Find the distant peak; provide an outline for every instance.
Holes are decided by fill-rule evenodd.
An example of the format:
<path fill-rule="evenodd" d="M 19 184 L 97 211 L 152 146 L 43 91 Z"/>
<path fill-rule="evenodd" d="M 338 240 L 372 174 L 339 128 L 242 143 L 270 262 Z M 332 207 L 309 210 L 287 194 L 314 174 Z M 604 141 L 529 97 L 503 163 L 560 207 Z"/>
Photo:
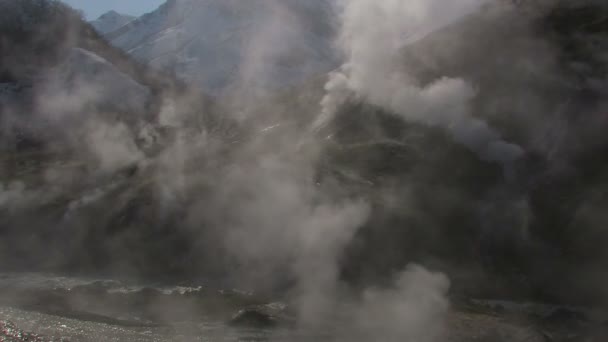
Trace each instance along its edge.
<path fill-rule="evenodd" d="M 99 19 L 103 19 L 109 17 L 119 16 L 121 15 L 117 12 L 113 10 L 111 10 L 103 14 L 99 17 Z"/>
<path fill-rule="evenodd" d="M 128 15 L 119 13 L 114 10 L 111 10 L 101 15 L 98 19 L 102 19 L 121 18 L 135 18 L 132 16 Z"/>
<path fill-rule="evenodd" d="M 125 25 L 135 19 L 135 16 L 125 15 L 117 12 L 113 10 L 107 12 L 102 15 L 97 19 L 91 22 L 93 26 L 98 32 L 102 34 L 106 34 L 111 32 Z"/>

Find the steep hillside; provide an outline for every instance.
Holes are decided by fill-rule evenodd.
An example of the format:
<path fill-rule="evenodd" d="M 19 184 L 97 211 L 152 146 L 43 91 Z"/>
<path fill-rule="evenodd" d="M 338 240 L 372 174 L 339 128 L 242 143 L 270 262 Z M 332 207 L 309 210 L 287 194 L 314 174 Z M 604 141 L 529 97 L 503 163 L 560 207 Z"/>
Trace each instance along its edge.
<path fill-rule="evenodd" d="M 17 1 L 5 0 L 0 3 L 2 15 L 0 75 L 4 94 L 8 94 L 3 111 L 4 133 L 13 132 L 2 136 L 5 146 L 13 146 L 16 135 L 22 140 L 39 140 L 50 134 L 63 134 L 60 129 L 48 131 L 47 126 L 51 124 L 58 126 L 65 124 L 62 120 L 71 115 L 78 116 L 81 123 L 93 117 L 103 116 L 108 120 L 128 123 L 131 127 L 137 122 L 156 122 L 164 101 L 173 97 L 186 96 L 190 90 L 180 81 L 133 60 L 129 55 L 105 41 L 92 26 L 82 21 L 78 14 L 58 1 L 34 0 Z M 206 102 L 204 94 L 199 94 L 197 101 Z"/>
<path fill-rule="evenodd" d="M 139 207 L 153 198 L 148 192 L 151 188 L 142 186 L 158 175 L 155 170 L 141 175 L 136 173 L 139 164 L 160 154 L 165 158 L 174 151 L 163 152 L 177 137 L 176 128 L 187 127 L 179 132 L 180 136 L 202 134 L 204 128 L 222 135 L 231 130 L 228 118 L 220 118 L 214 115 L 213 105 L 199 89 L 135 61 L 127 54 L 107 42 L 75 12 L 58 1 L 42 0 L 5 0 L 0 3 L 0 76 L 0 136 L 2 156 L 0 163 L 0 209 L 2 213 L 0 233 L 3 237 L 0 252 L 3 256 L 2 268 L 58 269 L 68 267 L 86 270 L 92 265 L 108 259 L 101 255 L 109 252 L 104 242 L 96 247 L 95 237 L 99 234 L 105 235 L 110 230 L 147 234 L 146 230 L 131 231 L 126 224 L 117 224 L 133 206 Z M 114 197 L 123 192 L 129 199 L 117 201 L 116 211 L 96 218 L 73 214 L 94 204 L 106 205 L 105 200 L 115 201 Z M 31 248 L 40 250 L 29 258 L 22 253 Z M 175 249 L 169 248 L 168 263 Z M 27 235 L 35 239 L 25 241 Z M 101 224 L 95 228 L 97 219 Z"/>
<path fill-rule="evenodd" d="M 333 35 L 332 19 L 333 13 L 331 2 L 326 0 L 302 1 L 278 1 L 274 0 L 230 1 L 207 0 L 203 1 L 171 0 L 153 12 L 143 16 L 124 27 L 106 35 L 112 44 L 126 51 L 138 60 L 162 70 L 168 70 L 189 81 L 197 82 L 209 91 L 216 92 L 244 82 L 253 87 L 277 87 L 293 84 L 309 77 L 327 72 L 335 66 L 335 58 L 331 47 Z"/>

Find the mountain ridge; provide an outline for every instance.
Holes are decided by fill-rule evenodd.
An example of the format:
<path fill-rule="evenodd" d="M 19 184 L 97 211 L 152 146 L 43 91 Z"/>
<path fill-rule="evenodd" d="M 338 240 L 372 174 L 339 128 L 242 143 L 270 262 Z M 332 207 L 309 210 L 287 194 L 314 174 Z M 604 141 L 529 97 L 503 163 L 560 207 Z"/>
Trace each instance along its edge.
<path fill-rule="evenodd" d="M 261 88 L 295 84 L 310 76 L 327 72 L 337 66 L 332 46 L 334 29 L 331 25 L 334 8 L 330 0 L 317 0 L 304 3 L 291 0 L 222 1 L 214 0 L 197 1 L 187 0 L 170 0 L 157 9 L 106 35 L 107 39 L 114 45 L 126 51 L 138 60 L 161 70 L 169 70 L 185 80 L 203 85 L 204 89 L 215 93 L 242 81 L 253 82 Z"/>

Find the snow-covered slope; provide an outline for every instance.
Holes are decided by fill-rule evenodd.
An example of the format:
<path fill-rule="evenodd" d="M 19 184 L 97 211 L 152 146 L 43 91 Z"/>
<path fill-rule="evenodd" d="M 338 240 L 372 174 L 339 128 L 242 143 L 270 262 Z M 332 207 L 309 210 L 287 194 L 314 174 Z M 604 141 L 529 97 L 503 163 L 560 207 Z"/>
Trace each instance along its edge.
<path fill-rule="evenodd" d="M 101 34 L 106 34 L 114 31 L 122 27 L 136 18 L 136 17 L 128 15 L 121 14 L 114 11 L 110 11 L 100 16 L 98 19 L 90 22 L 93 27 Z"/>
<path fill-rule="evenodd" d="M 139 60 L 161 69 L 171 70 L 181 77 L 199 83 L 208 91 L 217 91 L 237 84 L 246 86 L 273 87 L 294 83 L 327 71 L 335 66 L 332 44 L 334 30 L 332 26 L 333 7 L 330 0 L 170 0 L 156 10 L 107 35 L 112 44 L 123 49 Z"/>

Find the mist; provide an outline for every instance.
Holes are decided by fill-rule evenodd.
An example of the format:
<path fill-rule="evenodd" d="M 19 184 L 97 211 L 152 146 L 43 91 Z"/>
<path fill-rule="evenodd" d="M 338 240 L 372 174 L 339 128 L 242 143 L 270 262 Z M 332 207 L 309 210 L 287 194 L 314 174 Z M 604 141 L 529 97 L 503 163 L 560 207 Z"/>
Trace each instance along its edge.
<path fill-rule="evenodd" d="M 224 2 L 215 7 L 218 22 L 212 34 L 234 28 L 220 21 L 236 20 L 238 29 L 221 37 L 230 47 L 194 40 L 206 24 L 190 18 L 205 12 L 193 1 L 171 1 L 121 30 L 160 25 L 150 42 L 121 50 L 121 44 L 134 43 L 117 32 L 101 37 L 74 13 L 51 1 L 52 16 L 41 24 L 48 29 L 4 31 L 0 92 L 3 160 L 0 170 L 1 262 L 2 269 L 135 279 L 144 283 L 173 282 L 197 288 L 174 300 L 152 291 L 136 294 L 146 319 L 172 327 L 172 316 L 234 320 L 223 311 L 275 310 L 265 321 L 288 315 L 285 325 L 295 332 L 326 334 L 334 340 L 444 342 L 468 320 L 474 297 L 585 303 L 608 296 L 600 270 L 606 260 L 584 237 L 605 241 L 599 226 L 604 223 L 601 168 L 595 151 L 602 151 L 605 103 L 599 100 L 603 75 L 585 78 L 569 70 L 600 70 L 606 59 L 578 67 L 568 61 L 570 51 L 560 46 L 588 41 L 573 34 L 566 43 L 543 20 L 554 15 L 550 6 L 486 0 L 358 0 L 306 3 L 294 1 Z M 106 316 L 116 312 L 102 301 L 124 291 L 104 289 L 96 301 L 81 293 L 66 306 L 77 311 L 90 305 Z M 148 61 L 142 54 L 169 38 L 189 43 L 179 50 Z M 215 301 L 200 288 L 236 289 L 223 309 L 203 307 Z M 522 322 L 486 319 L 487 328 L 520 330 Z M 210 64 L 195 71 L 192 53 L 208 51 Z M 206 74 L 206 69 L 227 72 L 219 67 L 237 62 L 226 75 Z M 592 281 L 568 294 L 578 276 Z M 15 10 L 17 3 L 6 0 L 0 9 Z M 582 260 L 594 261 L 583 271 L 575 266 Z M 311 19 L 323 20 L 322 29 L 312 28 Z M 576 118 L 575 113 L 589 113 L 589 120 Z M 521 321 L 537 323 L 524 315 Z M 27 2 L 37 10 L 37 0 Z M 250 306 L 233 305 L 241 300 Z"/>
<path fill-rule="evenodd" d="M 441 127 L 449 132 L 460 143 L 474 151 L 484 160 L 509 164 L 522 156 L 523 152 L 519 146 L 502 140 L 499 134 L 484 122 L 471 116 L 469 104 L 475 95 L 474 86 L 462 79 L 446 77 L 439 78 L 427 85 L 419 84 L 403 67 L 401 50 L 410 44 L 470 13 L 481 8 L 485 1 L 461 0 L 448 4 L 438 1 L 411 1 L 407 2 L 389 1 L 350 1 L 345 3 L 342 18 L 343 22 L 338 44 L 347 60 L 339 70 L 333 73 L 326 85 L 328 93 L 322 101 L 324 121 L 330 116 L 344 99 L 344 93 L 349 91 L 370 102 L 398 114 L 407 120 Z"/>

